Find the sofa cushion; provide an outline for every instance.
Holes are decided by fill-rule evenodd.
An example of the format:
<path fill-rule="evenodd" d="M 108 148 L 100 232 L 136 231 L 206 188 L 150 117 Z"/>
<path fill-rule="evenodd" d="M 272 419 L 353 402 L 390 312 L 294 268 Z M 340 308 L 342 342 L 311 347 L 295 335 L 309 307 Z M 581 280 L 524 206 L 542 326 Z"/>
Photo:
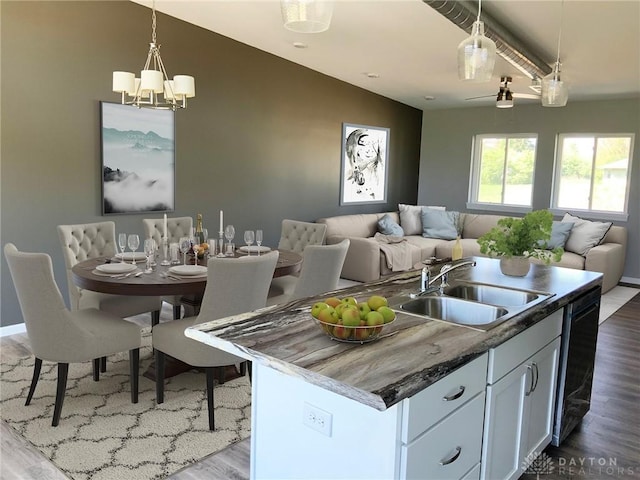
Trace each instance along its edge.
<path fill-rule="evenodd" d="M 569 268 L 583 270 L 585 266 L 585 257 L 571 252 L 565 251 L 562 256 L 561 260 L 557 262 L 552 260 L 548 265 L 551 265 Z M 547 263 L 542 260 L 531 258 L 529 262 L 543 265 Z"/>
<path fill-rule="evenodd" d="M 462 247 L 462 253 L 463 257 L 476 256 L 487 256 L 480 252 L 480 246 L 476 239 L 472 239 L 461 239 L 460 243 Z M 457 240 L 441 241 L 436 245 L 436 257 L 440 259 L 447 259 L 452 257 L 452 250 Z"/>
<path fill-rule="evenodd" d="M 457 227 L 460 216 L 459 212 L 453 211 L 442 211 L 425 208 L 421 212 L 422 228 L 422 236 L 424 237 L 441 239 L 446 240 L 451 240 L 456 238 L 458 234 Z"/>
<path fill-rule="evenodd" d="M 359 237 L 366 238 L 373 237 L 378 230 L 378 220 L 387 214 L 397 223 L 399 218 L 396 212 L 382 212 L 384 213 L 343 215 L 323 218 L 317 220 L 317 223 L 323 223 L 327 225 L 326 238 L 332 237 L 337 235 L 343 238 L 354 237 Z"/>
<path fill-rule="evenodd" d="M 422 235 L 422 225 L 421 214 L 423 208 L 428 208 L 436 210 L 445 210 L 445 207 L 437 206 L 427 206 L 399 204 L 399 209 L 400 223 L 406 235 Z"/>
<path fill-rule="evenodd" d="M 574 225 L 566 242 L 566 250 L 583 256 L 587 254 L 590 249 L 601 243 L 601 242 L 611 227 L 613 222 L 602 222 L 586 220 L 566 213 L 561 222 L 573 222 Z"/>
<path fill-rule="evenodd" d="M 463 231 L 462 238 L 477 239 L 486 233 L 494 227 L 496 227 L 498 220 L 506 216 L 483 214 L 468 214 L 463 214 L 462 224 L 463 222 Z"/>
<path fill-rule="evenodd" d="M 389 214 L 385 214 L 378 222 L 378 231 L 385 235 L 404 236 L 404 231 L 402 227 L 398 223 L 393 220 Z"/>
<path fill-rule="evenodd" d="M 443 242 L 443 240 L 439 239 L 426 238 L 419 235 L 415 235 L 411 236 L 405 236 L 406 240 L 411 244 L 417 246 L 420 252 L 420 260 L 428 259 L 436 255 L 436 249 L 439 244 Z"/>

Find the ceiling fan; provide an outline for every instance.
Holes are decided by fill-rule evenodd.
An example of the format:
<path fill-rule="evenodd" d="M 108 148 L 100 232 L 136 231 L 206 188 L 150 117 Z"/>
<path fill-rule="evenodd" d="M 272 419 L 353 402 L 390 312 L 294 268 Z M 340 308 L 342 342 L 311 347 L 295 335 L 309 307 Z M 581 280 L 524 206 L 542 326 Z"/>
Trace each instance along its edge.
<path fill-rule="evenodd" d="M 512 108 L 514 103 L 512 99 L 516 98 L 535 99 L 540 99 L 540 95 L 512 92 L 508 84 L 512 82 L 512 77 L 508 76 L 502 76 L 500 80 L 500 86 L 497 95 L 495 94 L 466 98 L 466 100 L 472 100 L 492 97 L 496 97 L 496 106 L 499 108 Z"/>

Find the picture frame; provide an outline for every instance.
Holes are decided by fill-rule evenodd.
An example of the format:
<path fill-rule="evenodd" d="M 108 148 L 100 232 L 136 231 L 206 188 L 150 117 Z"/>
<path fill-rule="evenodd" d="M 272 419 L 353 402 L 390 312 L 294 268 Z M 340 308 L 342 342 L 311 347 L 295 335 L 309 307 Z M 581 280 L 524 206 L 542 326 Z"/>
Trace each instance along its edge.
<path fill-rule="evenodd" d="M 390 134 L 389 128 L 343 123 L 342 128 L 341 181 L 340 196 L 340 205 L 349 205 L 387 203 L 387 184 L 389 167 L 388 158 L 388 150 Z"/>
<path fill-rule="evenodd" d="M 151 212 L 173 212 L 175 208 L 175 113 L 171 110 L 154 110 L 107 102 L 100 102 L 101 165 L 102 185 L 102 215 L 146 213 Z"/>

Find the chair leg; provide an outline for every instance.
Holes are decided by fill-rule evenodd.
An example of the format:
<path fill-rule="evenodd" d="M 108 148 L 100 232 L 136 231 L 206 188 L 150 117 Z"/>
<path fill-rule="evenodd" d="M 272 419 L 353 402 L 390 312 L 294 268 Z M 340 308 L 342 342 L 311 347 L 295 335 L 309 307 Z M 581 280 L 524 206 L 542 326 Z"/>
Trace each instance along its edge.
<path fill-rule="evenodd" d="M 159 324 L 160 318 L 160 311 L 158 310 L 151 312 L 151 323 L 152 327 L 158 324 Z"/>
<path fill-rule="evenodd" d="M 130 373 L 131 393 L 131 402 L 135 404 L 138 403 L 139 381 L 139 348 L 129 350 Z"/>
<path fill-rule="evenodd" d="M 222 385 L 225 383 L 225 378 L 226 374 L 225 367 L 213 367 L 215 368 L 217 372 L 217 376 L 218 382 L 221 386 Z"/>
<path fill-rule="evenodd" d="M 93 359 L 93 380 L 97 382 L 98 381 L 99 381 L 102 361 L 101 363 L 101 358 L 95 358 L 97 359 Z"/>
<path fill-rule="evenodd" d="M 155 361 L 156 403 L 160 404 L 164 402 L 164 386 L 165 364 L 165 357 L 164 353 L 156 349 L 155 349 L 154 353 Z"/>
<path fill-rule="evenodd" d="M 181 305 L 174 305 L 173 308 L 173 319 L 176 320 L 181 318 Z"/>
<path fill-rule="evenodd" d="M 107 371 L 107 358 L 106 356 L 99 359 L 101 360 L 100 367 L 100 372 L 103 373 Z"/>
<path fill-rule="evenodd" d="M 205 369 L 206 373 L 206 379 L 207 401 L 208 412 L 209 428 L 211 431 L 215 431 L 214 418 L 214 371 L 215 367 L 208 367 Z"/>
<path fill-rule="evenodd" d="M 36 387 L 39 377 L 41 370 L 42 360 L 36 357 L 35 356 L 35 361 L 32 379 L 30 387 L 26 401 L 25 406 L 28 406 L 30 403 Z"/>
<path fill-rule="evenodd" d="M 250 361 L 248 361 L 246 362 L 248 373 L 250 384 L 252 381 L 252 362 Z"/>
<path fill-rule="evenodd" d="M 52 426 L 58 426 L 59 422 L 65 394 L 68 375 L 69 363 L 58 363 L 58 373 L 56 395 L 53 417 Z"/>

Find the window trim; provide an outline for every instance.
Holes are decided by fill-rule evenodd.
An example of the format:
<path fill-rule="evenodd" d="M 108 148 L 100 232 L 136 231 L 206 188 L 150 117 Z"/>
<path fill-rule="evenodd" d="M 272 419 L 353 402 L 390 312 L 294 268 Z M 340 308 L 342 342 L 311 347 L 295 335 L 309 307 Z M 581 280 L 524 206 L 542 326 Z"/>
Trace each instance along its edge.
<path fill-rule="evenodd" d="M 538 133 L 502 133 L 500 134 L 477 134 L 473 136 L 472 141 L 471 163 L 470 168 L 467 208 L 479 210 L 492 210 L 500 212 L 525 213 L 533 210 L 533 201 L 535 189 L 535 178 L 539 137 Z M 485 138 L 494 139 L 535 138 L 534 163 L 532 177 L 531 197 L 529 205 L 520 205 L 504 203 L 487 203 L 478 201 L 480 168 L 481 168 L 480 153 L 477 148 Z"/>
<path fill-rule="evenodd" d="M 578 216 L 604 220 L 621 221 L 626 222 L 628 219 L 629 199 L 631 184 L 633 164 L 633 156 L 635 140 L 635 133 L 617 132 L 615 133 L 558 133 L 556 136 L 556 143 L 555 147 L 550 204 L 549 210 L 555 214 L 561 215 L 567 212 L 575 212 Z M 560 207 L 557 203 L 559 196 L 559 192 L 561 176 L 560 172 L 561 168 L 560 159 L 561 147 L 566 137 L 577 138 L 593 138 L 597 141 L 598 138 L 626 137 L 630 137 L 629 164 L 627 174 L 624 207 L 624 211 L 606 211 L 591 209 L 584 209 L 564 207 Z M 595 153 L 592 161 L 591 194 L 593 190 L 594 177 L 593 172 L 595 168 Z"/>

